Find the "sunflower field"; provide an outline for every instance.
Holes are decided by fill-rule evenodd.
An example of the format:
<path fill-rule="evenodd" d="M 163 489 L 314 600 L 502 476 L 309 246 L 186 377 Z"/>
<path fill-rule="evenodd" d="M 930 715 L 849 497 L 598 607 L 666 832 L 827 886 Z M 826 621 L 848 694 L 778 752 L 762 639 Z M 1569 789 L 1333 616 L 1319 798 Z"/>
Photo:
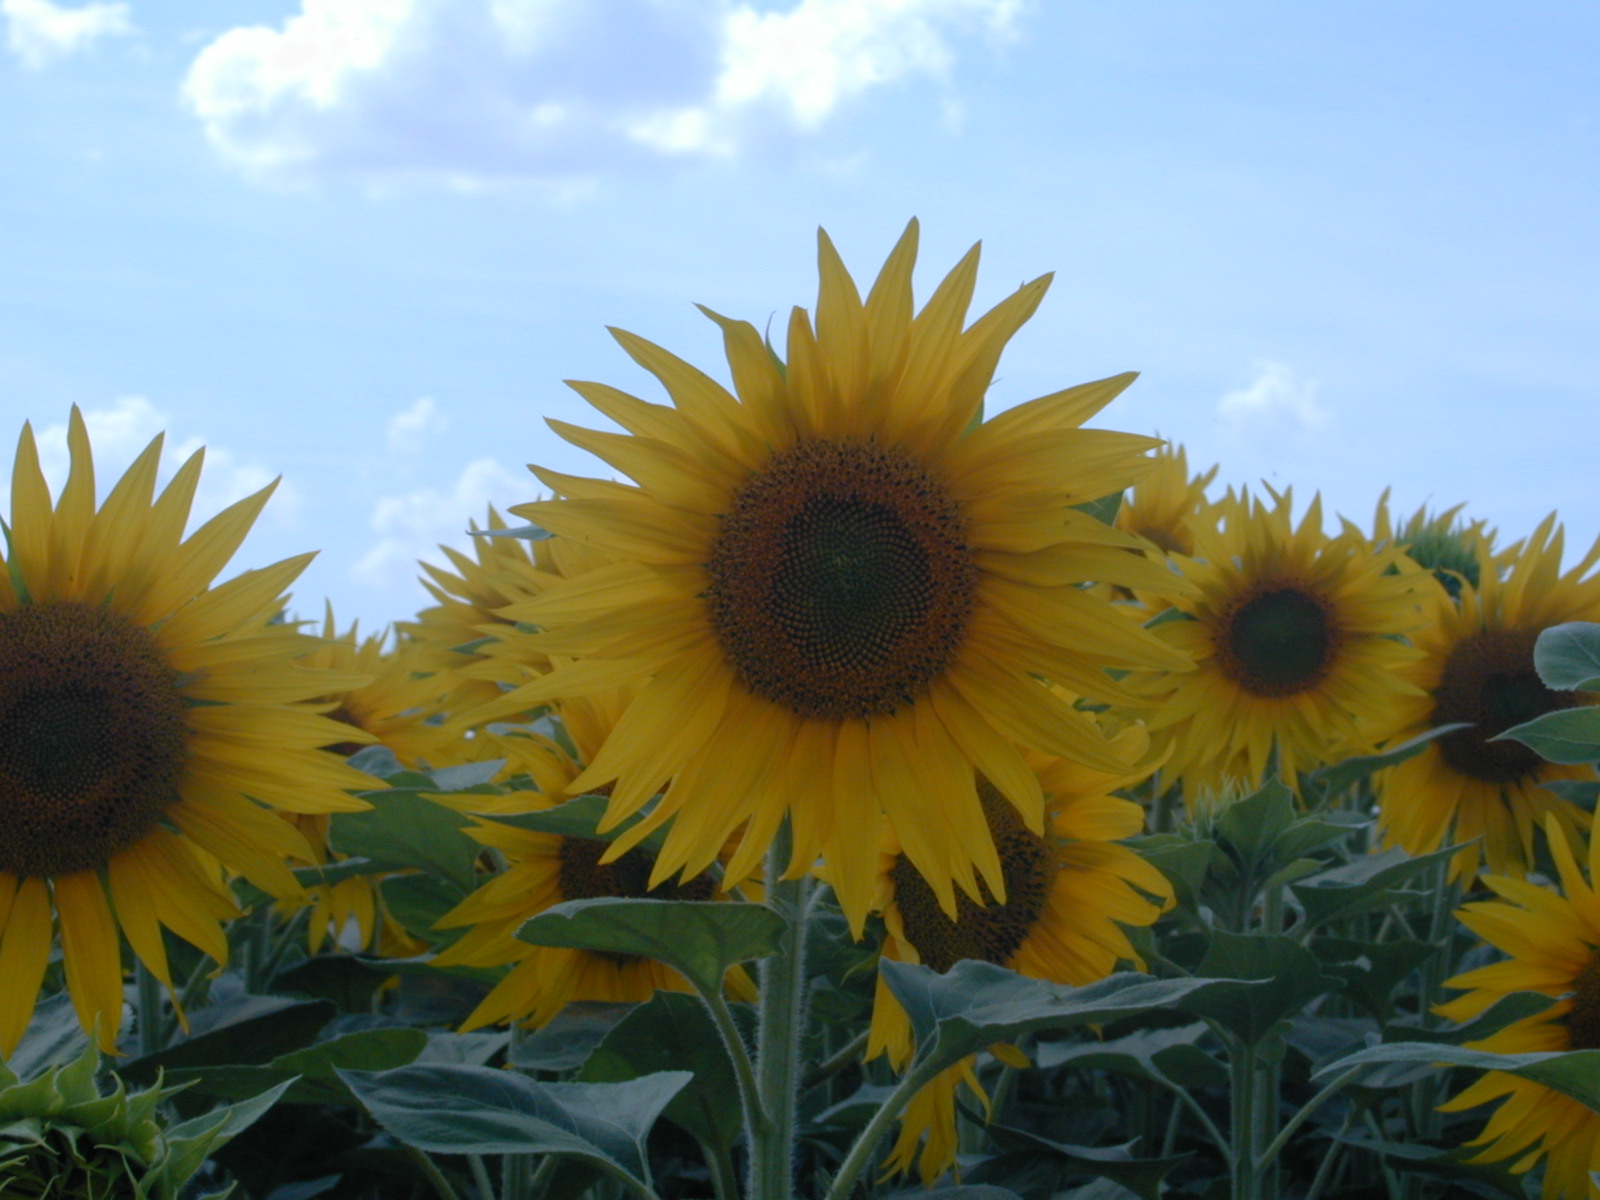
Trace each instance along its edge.
<path fill-rule="evenodd" d="M 191 514 L 203 451 L 157 489 L 161 438 L 102 490 L 82 415 L 71 414 L 71 476 L 52 496 L 28 424 L 16 450 L 0 580 L 0 1200 L 535 1200 L 837 1200 L 897 1196 L 944 1200 L 1600 1198 L 1600 706 L 1600 546 L 1569 556 L 1554 516 L 1513 541 L 1458 509 L 1399 516 L 1381 496 L 1369 528 L 1268 487 L 1226 487 L 1159 438 L 1088 427 L 1134 379 L 1130 373 L 1023 401 L 987 397 L 1004 347 L 1045 297 L 1046 275 L 972 319 L 976 247 L 916 306 L 914 221 L 863 296 L 824 233 L 815 309 L 795 308 L 781 337 L 704 309 L 725 338 L 725 383 L 640 337 L 617 331 L 622 352 L 661 382 L 658 399 L 573 382 L 611 429 L 551 425 L 616 473 L 591 479 L 534 467 L 527 504 L 461 516 L 474 548 L 421 566 L 434 604 L 376 636 L 291 607 L 288 591 L 310 555 L 222 577 L 273 489 L 214 514 Z"/>

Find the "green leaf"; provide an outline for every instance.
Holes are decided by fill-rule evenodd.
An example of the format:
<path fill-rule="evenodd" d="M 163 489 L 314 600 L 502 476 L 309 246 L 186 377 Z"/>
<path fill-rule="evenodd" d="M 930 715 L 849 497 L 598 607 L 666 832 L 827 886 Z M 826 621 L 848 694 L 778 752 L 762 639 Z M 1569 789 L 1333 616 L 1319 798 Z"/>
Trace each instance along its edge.
<path fill-rule="evenodd" d="M 1124 491 L 1119 491 L 1086 503 L 1070 506 L 1107 525 L 1114 525 L 1119 510 L 1123 501 Z"/>
<path fill-rule="evenodd" d="M 1370 1047 L 1326 1065 L 1316 1072 L 1313 1078 L 1344 1072 L 1356 1066 L 1409 1062 L 1465 1067 L 1484 1071 L 1493 1070 L 1541 1084 L 1580 1102 L 1592 1110 L 1600 1112 L 1600 1050 L 1498 1054 L 1437 1043 L 1399 1042 Z"/>
<path fill-rule="evenodd" d="M 686 1070 L 693 1078 L 668 1104 L 663 1115 L 701 1142 L 722 1152 L 730 1151 L 743 1133 L 743 1119 L 736 1075 L 717 1028 L 704 1006 L 696 997 L 680 992 L 658 991 L 650 1002 L 637 1007 L 608 1033 L 583 1066 L 579 1078 L 586 1082 L 620 1082 L 657 1072 Z"/>
<path fill-rule="evenodd" d="M 36 1004 L 25 1034 L 9 1059 L 4 1060 L 5 1066 L 21 1078 L 28 1078 L 52 1066 L 63 1065 L 82 1056 L 88 1044 L 88 1039 L 82 1028 L 67 992 L 60 992 Z"/>
<path fill-rule="evenodd" d="M 530 1070 L 566 1071 L 578 1068 L 621 1020 L 636 1008 L 635 1004 L 582 1001 L 568 1004 L 546 1024 L 513 1042 L 509 1054 L 511 1065 Z"/>
<path fill-rule="evenodd" d="M 195 1093 L 230 1099 L 247 1098 L 279 1083 L 289 1087 L 284 1099 L 286 1103 L 348 1105 L 353 1098 L 335 1074 L 340 1069 L 383 1071 L 411 1064 L 429 1043 L 426 1032 L 411 1028 L 387 1028 L 353 1033 L 277 1057 L 267 1066 L 216 1066 L 180 1068 L 166 1072 L 168 1082 L 191 1083 Z"/>
<path fill-rule="evenodd" d="M 197 1172 L 205 1160 L 271 1108 L 289 1087 L 289 1083 L 282 1083 L 256 1096 L 212 1111 L 170 1127 L 167 1131 L 169 1154 L 160 1167 L 160 1177 L 173 1194 Z"/>
<path fill-rule="evenodd" d="M 1225 807 L 1214 819 L 1214 830 L 1223 846 L 1231 851 L 1246 871 L 1252 871 L 1271 862 L 1274 843 L 1294 822 L 1296 811 L 1294 794 L 1278 779 L 1267 780 L 1257 791 Z"/>
<path fill-rule="evenodd" d="M 919 964 L 900 963 L 884 959 L 879 964 L 880 974 L 911 1020 L 918 1046 L 917 1065 L 935 1063 L 940 1070 L 996 1042 L 1013 1042 L 1030 1034 L 1065 1030 L 1093 1023 L 1105 1023 L 1153 1010 L 1177 1007 L 1193 1010 L 1194 1002 L 1228 981 L 1201 979 L 1158 980 L 1138 973 L 1123 973 L 1077 988 L 1025 977 L 988 963 L 964 959 L 942 976 Z"/>
<path fill-rule="evenodd" d="M 609 804 L 608 798 L 598 794 L 585 794 L 550 808 L 533 812 L 513 814 L 494 814 L 491 819 L 500 824 L 551 834 L 602 841 L 614 840 L 643 818 L 644 813 L 634 814 L 603 834 L 596 830 Z M 639 844 L 647 849 L 658 849 L 665 839 L 665 830 L 658 830 Z"/>
<path fill-rule="evenodd" d="M 1414 894 L 1401 890 L 1400 885 L 1430 875 L 1436 864 L 1446 861 L 1461 848 L 1453 845 L 1422 855 L 1412 856 L 1397 847 L 1364 856 L 1291 885 L 1292 892 L 1304 910 L 1309 929 L 1326 922 L 1387 906 Z"/>
<path fill-rule="evenodd" d="M 1534 664 L 1540 678 L 1547 687 L 1558 690 L 1600 691 L 1600 624 L 1588 622 L 1571 622 L 1544 629 L 1538 636 L 1534 650 Z"/>
<path fill-rule="evenodd" d="M 920 1188 L 894 1193 L 890 1200 L 1022 1200 L 1018 1193 L 1006 1188 L 992 1185 L 958 1185 L 933 1189 Z"/>
<path fill-rule="evenodd" d="M 560 903 L 525 922 L 517 932 L 518 939 L 535 944 L 645 957 L 667 963 L 703 992 L 720 991 L 726 971 L 735 964 L 775 954 L 787 926 L 783 918 L 769 907 L 749 903 L 705 901 L 667 901 L 609 897 Z"/>
<path fill-rule="evenodd" d="M 1209 948 L 1197 971 L 1201 975 L 1224 981 L 1188 1004 L 1189 1008 L 1233 1033 L 1248 1044 L 1256 1046 L 1272 1034 L 1283 1021 L 1318 996 L 1343 987 L 1339 978 L 1323 975 L 1315 955 L 1292 938 L 1279 935 L 1229 933 L 1220 929 L 1212 931 Z"/>
<path fill-rule="evenodd" d="M 118 1065 L 118 1074 L 134 1083 L 153 1083 L 161 1071 L 171 1072 L 177 1069 L 234 1065 L 267 1065 L 279 1056 L 313 1044 L 319 1031 L 336 1015 L 336 1007 L 327 1000 L 296 1002 L 273 997 L 246 996 L 225 1010 L 207 1010 L 223 1018 L 217 1026 L 155 1054 Z"/>
<path fill-rule="evenodd" d="M 518 527 L 502 529 L 474 529 L 467 531 L 471 536 L 489 538 L 512 538 L 531 541 L 541 541 L 553 538 L 554 534 L 536 525 L 530 523 Z"/>
<path fill-rule="evenodd" d="M 1572 765 L 1600 762 L 1600 706 L 1585 706 L 1553 711 L 1508 729 L 1488 740 L 1493 741 L 1519 741 L 1550 762 Z"/>
<path fill-rule="evenodd" d="M 1159 1200 L 1166 1175 L 1190 1159 L 1188 1154 L 1164 1158 L 1136 1159 L 1127 1151 L 1132 1142 L 1120 1146 L 1100 1148 L 1070 1145 L 1050 1140 L 1018 1128 L 992 1122 L 987 1127 L 990 1138 L 1001 1149 L 1033 1156 L 1046 1155 L 1074 1173 L 1085 1173 L 1112 1180 L 1145 1200 Z M 980 1182 L 986 1177 L 981 1165 L 970 1174 L 973 1179 Z"/>
<path fill-rule="evenodd" d="M 428 778 L 422 777 L 422 788 L 392 788 L 362 793 L 374 808 L 364 812 L 334 814 L 330 822 L 329 843 L 335 851 L 345 855 L 363 857 L 394 870 L 414 868 L 449 881 L 463 896 L 475 886 L 474 865 L 481 847 L 462 831 L 469 818 L 426 797 L 425 792 L 438 790 Z"/>
<path fill-rule="evenodd" d="M 370 1012 L 375 994 L 393 974 L 382 967 L 381 962 L 343 954 L 333 954 L 310 958 L 275 974 L 269 986 L 274 993 L 290 993 L 313 999 L 330 999 L 344 1012 Z"/>
<path fill-rule="evenodd" d="M 1376 772 L 1399 764 L 1422 752 L 1429 743 L 1446 734 L 1468 727 L 1469 723 L 1453 723 L 1432 728 L 1398 745 L 1375 754 L 1349 758 L 1308 773 L 1302 777 L 1302 785 L 1326 795 L 1338 793 Z"/>
<path fill-rule="evenodd" d="M 463 935 L 463 929 L 435 930 L 435 923 L 465 898 L 454 884 L 434 876 L 422 874 L 406 874 L 383 879 L 379 887 L 384 906 L 389 915 L 411 935 L 436 946 L 448 944 Z"/>
<path fill-rule="evenodd" d="M 1322 963 L 1324 971 L 1344 981 L 1346 994 L 1359 1002 L 1377 1019 L 1383 1019 L 1389 1012 L 1389 999 L 1393 991 L 1404 978 L 1438 951 L 1434 945 L 1417 939 L 1399 939 L 1382 943 L 1339 938 L 1317 938 L 1309 946 Z"/>
<path fill-rule="evenodd" d="M 1421 1042 L 1456 1045 L 1486 1038 L 1516 1021 L 1537 1015 L 1556 1003 L 1551 996 L 1538 992 L 1522 991 L 1506 994 L 1471 1022 L 1448 1029 L 1425 1029 L 1417 1026 L 1397 1023 L 1386 1026 L 1383 1032 L 1385 1042 Z"/>
<path fill-rule="evenodd" d="M 650 1178 L 645 1141 L 661 1112 L 690 1078 L 686 1072 L 661 1073 L 620 1084 L 542 1084 L 510 1071 L 464 1066 L 412 1066 L 384 1072 L 340 1072 L 340 1077 L 377 1121 L 396 1139 L 425 1151 L 456 1154 L 559 1154 L 571 1156 L 648 1187 Z"/>
<path fill-rule="evenodd" d="M 1197 911 L 1206 877 L 1214 856 L 1219 852 L 1212 840 L 1191 841 L 1163 833 L 1145 839 L 1136 846 L 1141 856 L 1158 869 L 1172 884 L 1177 902 L 1184 909 L 1191 912 Z"/>
<path fill-rule="evenodd" d="M 1176 1087 L 1226 1087 L 1229 1080 L 1229 1069 L 1195 1043 L 1212 1034 L 1208 1026 L 1200 1022 L 1177 1028 L 1139 1031 L 1122 1037 L 1103 1041 L 1071 1042 L 1046 1042 L 1035 1047 L 1034 1064 L 1042 1069 L 1066 1065 L 1076 1069 L 1109 1071 Z"/>

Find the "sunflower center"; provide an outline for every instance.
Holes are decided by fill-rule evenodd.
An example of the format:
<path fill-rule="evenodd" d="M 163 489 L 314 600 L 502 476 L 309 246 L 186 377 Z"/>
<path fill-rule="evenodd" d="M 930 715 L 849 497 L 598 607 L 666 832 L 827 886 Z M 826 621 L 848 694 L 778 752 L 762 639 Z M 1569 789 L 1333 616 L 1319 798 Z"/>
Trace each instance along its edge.
<path fill-rule="evenodd" d="M 1434 724 L 1468 722 L 1470 726 L 1437 739 L 1441 754 L 1449 766 L 1461 774 L 1486 782 L 1511 783 L 1530 775 L 1544 762 L 1534 750 L 1514 741 L 1494 742 L 1489 740 L 1510 727 L 1577 703 L 1574 693 L 1549 690 L 1538 677 L 1532 660 L 1538 630 L 1481 630 L 1459 642 L 1447 658 L 1435 696 Z"/>
<path fill-rule="evenodd" d="M 1325 602 L 1297 586 L 1280 586 L 1257 592 L 1224 615 L 1216 642 L 1216 658 L 1222 671 L 1242 688 L 1257 695 L 1277 697 L 1292 695 L 1317 686 L 1331 666 L 1338 639 Z"/>
<path fill-rule="evenodd" d="M 20 876 L 51 876 L 98 868 L 146 834 L 177 796 L 187 748 L 186 706 L 170 666 L 149 632 L 114 610 L 85 604 L 54 602 L 0 614 L 0 869 Z"/>
<path fill-rule="evenodd" d="M 1578 975 L 1574 981 L 1571 1009 L 1566 1018 L 1571 1050 L 1600 1049 L 1600 956 L 1596 956 Z"/>
<path fill-rule="evenodd" d="M 946 915 L 929 885 L 905 856 L 898 857 L 892 870 L 895 897 L 901 913 L 905 934 L 925 965 L 942 974 L 962 959 L 977 959 L 1003 966 L 1011 960 L 1042 917 L 1056 863 L 1050 842 L 1028 830 L 1014 807 L 981 774 L 978 779 L 979 798 L 1000 860 L 1008 901 L 996 905 L 980 880 L 987 903 L 979 904 L 958 891 L 956 920 Z"/>
<path fill-rule="evenodd" d="M 916 700 L 946 670 L 960 647 L 975 600 L 977 570 L 958 503 L 909 454 L 872 442 L 806 441 L 776 455 L 741 487 L 724 515 L 706 569 L 710 583 L 705 596 L 714 633 L 730 666 L 748 690 L 803 717 L 837 720 L 887 715 Z"/>

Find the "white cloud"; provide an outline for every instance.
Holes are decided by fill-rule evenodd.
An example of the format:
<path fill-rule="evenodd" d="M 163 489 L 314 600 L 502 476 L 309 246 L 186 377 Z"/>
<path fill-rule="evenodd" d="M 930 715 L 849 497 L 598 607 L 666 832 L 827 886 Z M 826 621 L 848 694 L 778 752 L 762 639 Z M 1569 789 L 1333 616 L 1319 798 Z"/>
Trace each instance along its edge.
<path fill-rule="evenodd" d="M 302 8 L 280 27 L 234 27 L 205 46 L 187 72 L 184 95 L 218 151 L 247 170 L 293 179 L 325 174 L 388 181 L 423 178 L 466 186 L 509 177 L 564 182 L 619 164 L 685 156 L 728 156 L 753 143 L 811 132 L 851 99 L 873 88 L 917 77 L 947 80 L 957 38 L 1012 36 L 1022 0 L 796 0 L 779 12 L 741 0 L 302 0 Z"/>
<path fill-rule="evenodd" d="M 108 408 L 83 410 L 93 454 L 98 500 L 103 500 L 115 483 L 155 436 L 171 426 L 171 418 L 143 397 L 127 396 L 116 399 Z M 267 486 L 278 474 L 256 463 L 245 461 L 224 447 L 206 444 L 204 437 L 191 435 L 179 440 L 168 437 L 161 458 L 158 486 L 163 486 L 181 464 L 203 446 L 206 454 L 192 509 L 191 529 L 231 504 Z M 58 496 L 69 475 L 70 465 L 66 422 L 34 428 L 41 469 L 53 495 Z M 281 525 L 292 525 L 303 506 L 297 491 L 281 482 L 266 510 L 266 516 Z M 0 462 L 0 494 L 9 495 L 11 461 Z"/>
<path fill-rule="evenodd" d="M 395 414 L 387 425 L 387 445 L 391 453 L 414 454 L 424 449 L 430 436 L 445 432 L 449 427 L 449 420 L 431 397 L 421 397 L 408 407 Z"/>
<path fill-rule="evenodd" d="M 1255 364 L 1256 377 L 1248 387 L 1226 393 L 1218 402 L 1217 413 L 1225 425 L 1237 436 L 1255 439 L 1273 439 L 1306 436 L 1326 426 L 1331 415 L 1318 401 L 1319 382 L 1301 377 L 1293 368 L 1281 363 L 1263 360 Z"/>
<path fill-rule="evenodd" d="M 76 8 L 63 7 L 46 0 L 0 0 L 0 11 L 7 19 L 7 47 L 27 68 L 40 69 L 69 56 L 102 38 L 131 35 L 134 31 L 127 3 L 94 3 Z"/>
<path fill-rule="evenodd" d="M 371 587 L 390 590 L 407 588 L 419 573 L 418 560 L 440 561 L 436 546 L 442 542 L 461 549 L 470 543 L 469 521 L 483 525 L 489 503 L 501 509 L 530 498 L 536 485 L 526 471 L 512 472 L 494 458 L 481 458 L 467 465 L 447 493 L 426 487 L 402 496 L 382 496 L 375 505 L 370 525 L 380 538 L 351 567 L 352 578 Z"/>

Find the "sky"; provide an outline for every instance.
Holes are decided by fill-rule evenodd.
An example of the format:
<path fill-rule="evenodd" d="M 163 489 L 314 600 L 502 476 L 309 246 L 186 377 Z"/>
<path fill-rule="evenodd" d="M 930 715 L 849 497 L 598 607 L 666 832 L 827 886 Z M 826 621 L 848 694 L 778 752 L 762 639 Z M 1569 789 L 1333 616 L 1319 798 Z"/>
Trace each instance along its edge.
<path fill-rule="evenodd" d="M 720 337 L 694 303 L 782 331 L 790 307 L 816 301 L 816 229 L 825 227 L 864 290 L 910 217 L 920 219 L 919 301 L 974 241 L 984 243 L 975 314 L 1042 272 L 1056 272 L 1050 295 L 1002 359 L 988 410 L 1132 368 L 1142 375 L 1094 424 L 1170 438 L 1223 484 L 1290 486 L 1367 527 L 1384 487 L 1401 511 L 1460 504 L 1512 540 L 1554 508 L 1582 547 L 1600 532 L 1600 6 L 1576 0 L 1535 5 L 1359 0 L 1321 6 L 1229 0 L 1200 5 L 1124 0 L 137 0 L 103 3 L 0 0 L 0 444 L 0 512 L 9 510 L 10 439 L 30 420 L 52 485 L 64 481 L 66 416 L 75 403 L 87 414 L 103 489 L 157 431 L 167 432 L 169 470 L 201 444 L 208 450 L 196 519 L 281 476 L 277 492 L 229 571 L 321 551 L 294 588 L 294 612 L 377 629 L 426 605 L 417 563 L 468 542 L 468 521 L 539 495 L 528 462 L 586 475 L 609 472 L 546 428 L 545 417 L 608 428 L 562 381 L 588 378 L 665 399 L 605 332 L 610 324 L 649 338 L 726 380 Z"/>

